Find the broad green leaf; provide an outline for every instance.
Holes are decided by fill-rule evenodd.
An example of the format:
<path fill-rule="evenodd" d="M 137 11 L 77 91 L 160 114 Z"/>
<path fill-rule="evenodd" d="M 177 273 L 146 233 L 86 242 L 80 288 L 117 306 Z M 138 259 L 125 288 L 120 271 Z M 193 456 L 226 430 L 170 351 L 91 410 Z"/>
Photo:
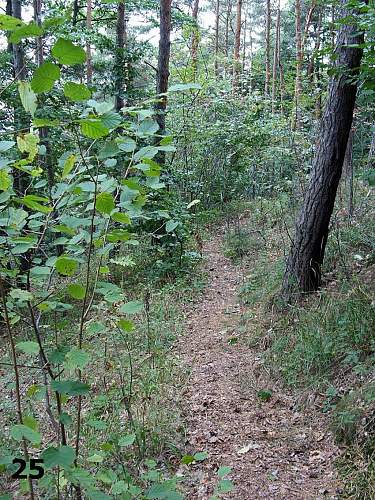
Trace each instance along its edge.
<path fill-rule="evenodd" d="M 82 369 L 88 364 L 90 360 L 90 356 L 87 352 L 82 349 L 76 348 L 74 348 L 66 354 L 66 362 L 70 368 L 77 368 Z"/>
<path fill-rule="evenodd" d="M 132 301 L 128 302 L 120 307 L 120 312 L 126 314 L 134 314 L 140 312 L 143 308 L 143 302 L 138 300 L 139 301 Z"/>
<path fill-rule="evenodd" d="M 103 124 L 103 125 L 110 129 L 114 129 L 115 128 L 122 123 L 123 119 L 122 119 L 121 115 L 113 111 L 110 111 L 105 113 L 101 116 L 101 120 Z"/>
<path fill-rule="evenodd" d="M 105 326 L 103 323 L 99 322 L 91 322 L 87 327 L 87 332 L 91 334 L 96 334 L 101 332 L 105 330 Z"/>
<path fill-rule="evenodd" d="M 166 224 L 165 228 L 167 233 L 173 232 L 179 224 L 179 222 L 173 220 L 169 220 Z"/>
<path fill-rule="evenodd" d="M 196 461 L 202 461 L 207 459 L 209 455 L 208 454 L 207 452 L 197 452 L 196 454 L 195 452 L 194 459 Z"/>
<path fill-rule="evenodd" d="M 10 295 L 13 299 L 17 299 L 22 302 L 26 302 L 32 300 L 33 298 L 33 294 L 30 292 L 29 291 L 17 288 L 11 290 Z"/>
<path fill-rule="evenodd" d="M 123 330 L 127 332 L 134 330 L 134 324 L 132 321 L 123 319 L 120 319 L 118 323 L 119 327 Z"/>
<path fill-rule="evenodd" d="M 119 439 L 118 444 L 121 447 L 126 447 L 131 445 L 135 442 L 136 436 L 134 433 L 133 434 L 129 434 Z"/>
<path fill-rule="evenodd" d="M 68 446 L 61 446 L 57 448 L 53 447 L 45 449 L 41 455 L 41 457 L 44 461 L 44 466 L 48 469 L 58 466 L 63 468 L 67 468 L 71 466 L 75 459 L 75 451 L 72 447 Z"/>
<path fill-rule="evenodd" d="M 159 126 L 157 122 L 151 119 L 146 119 L 139 124 L 138 130 L 138 134 L 142 136 L 146 136 L 155 134 L 159 129 Z"/>
<path fill-rule="evenodd" d="M 118 222 L 124 224 L 131 224 L 131 220 L 128 214 L 127 214 L 120 212 L 116 212 L 110 216 L 116 222 Z"/>
<path fill-rule="evenodd" d="M 28 153 L 28 160 L 33 161 L 38 152 L 39 137 L 31 132 L 30 133 L 22 134 L 17 136 L 17 145 L 20 152 L 24 153 Z"/>
<path fill-rule="evenodd" d="M 40 348 L 38 343 L 33 341 L 23 341 L 25 342 L 20 342 L 16 344 L 17 349 L 27 354 L 30 354 L 35 355 L 39 353 Z"/>
<path fill-rule="evenodd" d="M 136 141 L 129 137 L 123 137 L 125 138 L 121 138 L 117 143 L 118 147 L 121 151 L 128 152 L 133 152 L 136 148 Z"/>
<path fill-rule="evenodd" d="M 75 259 L 68 257 L 64 256 L 60 256 L 56 261 L 55 266 L 58 273 L 65 276 L 71 276 L 74 274 L 78 267 L 78 263 Z"/>
<path fill-rule="evenodd" d="M 99 194 L 98 194 L 96 198 L 96 208 L 100 213 L 109 215 L 114 209 L 115 208 L 115 204 L 113 196 L 109 193 L 104 192 Z"/>
<path fill-rule="evenodd" d="M 45 62 L 39 67 L 34 71 L 33 77 L 31 81 L 31 86 L 32 90 L 36 93 L 40 93 L 49 91 L 53 88 L 54 84 L 60 77 L 60 70 L 59 66 L 53 63 L 49 62 Z"/>
<path fill-rule="evenodd" d="M 0 152 L 5 152 L 12 148 L 16 143 L 14 142 L 16 141 L 0 141 Z"/>
<path fill-rule="evenodd" d="M 89 456 L 87 459 L 88 462 L 97 463 L 99 463 L 103 462 L 104 458 L 103 454 L 95 453 L 94 454 Z"/>
<path fill-rule="evenodd" d="M 66 82 L 63 90 L 66 97 L 67 97 L 73 101 L 77 102 L 89 99 L 91 96 L 91 92 L 87 86 L 83 84 L 80 84 L 72 82 Z"/>
<path fill-rule="evenodd" d="M 89 385 L 79 381 L 66 380 L 64 381 L 53 380 L 51 383 L 51 388 L 55 391 L 62 394 L 66 394 L 71 396 L 75 396 L 84 395 L 88 393 L 90 389 Z"/>
<path fill-rule="evenodd" d="M 34 22 L 30 22 L 29 24 L 25 24 L 13 30 L 8 40 L 12 43 L 17 44 L 24 38 L 34 37 L 38 37 L 43 34 L 43 29 Z"/>
<path fill-rule="evenodd" d="M 33 444 L 40 444 L 41 440 L 41 436 L 40 433 L 23 424 L 12 425 L 10 435 L 11 433 L 11 437 L 17 441 L 21 441 L 25 439 L 29 441 Z"/>
<path fill-rule="evenodd" d="M 191 455 L 184 455 L 181 460 L 181 463 L 187 465 L 189 465 L 195 461 L 193 456 Z"/>
<path fill-rule="evenodd" d="M 66 412 L 62 412 L 59 417 L 59 422 L 66 426 L 70 425 L 73 421 L 72 417 L 67 413 Z"/>
<path fill-rule="evenodd" d="M 0 171 L 0 191 L 7 191 L 12 185 L 12 178 L 6 170 L 2 169 Z"/>
<path fill-rule="evenodd" d="M 227 466 L 223 466 L 219 468 L 217 472 L 219 478 L 221 479 L 225 477 L 227 475 L 231 473 L 232 469 L 232 468 Z"/>
<path fill-rule="evenodd" d="M 23 416 L 23 424 L 35 431 L 38 431 L 38 426 L 39 428 L 38 422 L 35 418 L 30 415 L 25 415 L 27 416 Z"/>
<path fill-rule="evenodd" d="M 71 66 L 84 63 L 86 59 L 86 54 L 84 50 L 80 47 L 73 44 L 70 40 L 59 38 L 52 48 L 51 51 L 52 56 L 60 63 L 66 65 Z"/>
<path fill-rule="evenodd" d="M 232 491 L 233 489 L 233 482 L 227 479 L 223 479 L 219 481 L 217 488 L 217 492 L 221 494 L 224 493 L 228 493 Z"/>
<path fill-rule="evenodd" d="M 108 128 L 104 125 L 100 119 L 83 119 L 79 121 L 82 134 L 88 138 L 97 139 L 107 136 L 110 132 Z"/>
<path fill-rule="evenodd" d="M 174 482 L 170 481 L 166 481 L 160 484 L 155 484 L 150 487 L 145 494 L 145 498 L 151 500 L 183 500 L 183 496 L 179 493 L 175 491 L 175 487 Z"/>
<path fill-rule="evenodd" d="M 8 15 L 2 14 L 0 14 L 0 30 L 11 31 L 12 31 L 20 27 L 24 24 L 20 19 Z"/>
<path fill-rule="evenodd" d="M 61 178 L 64 179 L 69 175 L 74 167 L 76 160 L 77 159 L 75 155 L 70 155 L 65 161 Z"/>
<path fill-rule="evenodd" d="M 37 107 L 37 99 L 36 95 L 32 89 L 30 83 L 23 81 L 18 81 L 18 89 L 21 101 L 24 108 L 26 112 L 29 112 L 33 117 Z"/>
<path fill-rule="evenodd" d="M 29 208 L 35 211 L 44 213 L 48 213 L 52 211 L 52 208 L 41 204 L 40 201 L 48 202 L 49 200 L 43 197 L 42 197 L 35 195 L 27 195 L 20 199 L 22 203 Z"/>
<path fill-rule="evenodd" d="M 80 284 L 69 284 L 67 288 L 68 293 L 71 297 L 75 299 L 80 300 L 84 299 L 84 298 L 86 294 L 86 288 L 84 287 Z"/>

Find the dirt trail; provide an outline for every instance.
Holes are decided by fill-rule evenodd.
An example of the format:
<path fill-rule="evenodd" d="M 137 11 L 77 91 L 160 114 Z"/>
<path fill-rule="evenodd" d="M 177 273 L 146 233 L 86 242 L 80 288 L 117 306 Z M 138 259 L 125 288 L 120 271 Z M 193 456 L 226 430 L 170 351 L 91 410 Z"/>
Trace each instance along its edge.
<path fill-rule="evenodd" d="M 206 450 L 209 454 L 209 459 L 192 466 L 186 486 L 188 500 L 209 499 L 217 479 L 216 472 L 219 466 L 226 465 L 233 469 L 229 477 L 234 482 L 235 488 L 233 492 L 222 497 L 241 500 L 264 499 L 304 499 L 337 498 L 338 484 L 333 464 L 337 451 L 325 426 L 324 417 L 315 410 L 305 413 L 298 411 L 295 398 L 274 384 L 262 367 L 261 354 L 241 341 L 231 345 L 228 341 L 231 335 L 241 337 L 238 328 L 242 311 L 237 299 L 237 292 L 242 280 L 241 268 L 222 255 L 223 231 L 219 231 L 215 238 L 206 243 L 204 251 L 209 280 L 205 294 L 187 315 L 187 328 L 186 335 L 179 344 L 179 350 L 183 363 L 192 371 L 184 396 L 184 408 L 187 425 L 187 450 L 192 453 Z M 272 389 L 272 398 L 267 402 L 261 402 L 257 394 L 260 389 Z"/>

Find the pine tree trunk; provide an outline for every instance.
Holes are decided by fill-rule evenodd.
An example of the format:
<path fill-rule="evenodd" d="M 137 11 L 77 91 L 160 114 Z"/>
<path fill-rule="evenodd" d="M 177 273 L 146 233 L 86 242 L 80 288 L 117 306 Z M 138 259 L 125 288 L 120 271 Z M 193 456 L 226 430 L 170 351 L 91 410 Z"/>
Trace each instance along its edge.
<path fill-rule="evenodd" d="M 157 95 L 164 94 L 168 91 L 169 72 L 171 25 L 171 0 L 160 0 L 160 34 L 158 60 L 157 89 Z M 167 95 L 161 95 L 160 99 L 155 108 L 157 112 L 156 118 L 159 126 L 159 134 L 164 136 L 166 127 L 165 124 L 165 114 L 167 106 Z M 165 154 L 160 154 L 158 158 L 159 163 L 163 164 L 165 161 Z"/>
<path fill-rule="evenodd" d="M 295 27 L 296 49 L 296 67 L 295 90 L 295 113 L 293 127 L 295 129 L 300 129 L 300 99 L 302 91 L 301 75 L 303 58 L 302 51 L 302 38 L 301 15 L 301 0 L 295 0 Z"/>
<path fill-rule="evenodd" d="M 199 4 L 199 0 L 195 0 L 194 3 L 192 13 L 192 17 L 194 20 L 195 24 L 192 38 L 191 55 L 192 63 L 193 81 L 196 81 L 197 69 L 198 52 L 199 38 L 199 29 L 197 20 L 198 18 Z"/>
<path fill-rule="evenodd" d="M 317 290 L 321 284 L 321 269 L 328 237 L 329 225 L 334 206 L 338 186 L 341 175 L 349 135 L 352 123 L 357 90 L 357 83 L 350 81 L 347 77 L 357 77 L 363 53 L 362 49 L 356 48 L 350 45 L 363 43 L 363 35 L 358 32 L 358 27 L 354 24 L 341 26 L 338 36 L 338 47 L 336 53 L 337 59 L 335 63 L 336 68 L 346 68 L 346 74 L 339 73 L 331 78 L 324 114 L 322 119 L 319 140 L 312 168 L 312 173 L 301 211 L 296 224 L 295 238 L 290 251 L 283 283 L 282 297 L 288 302 L 292 301 L 293 297 L 298 297 L 303 293 Z M 344 7 L 346 0 L 342 0 L 342 13 L 344 18 L 350 14 Z M 353 12 L 354 18 L 358 17 L 358 12 Z"/>
<path fill-rule="evenodd" d="M 216 79 L 218 79 L 219 75 L 218 66 L 219 46 L 219 25 L 220 17 L 219 19 L 220 13 L 220 0 L 216 1 L 215 23 L 215 57 L 214 66 Z"/>
<path fill-rule="evenodd" d="M 271 73 L 270 50 L 270 41 L 271 19 L 271 0 L 266 0 L 266 27 L 265 36 L 266 54 L 266 58 L 265 65 L 266 63 L 265 84 L 265 95 L 266 99 L 269 96 L 270 88 Z"/>
<path fill-rule="evenodd" d="M 233 75 L 233 88 L 234 90 L 238 88 L 238 81 L 240 69 L 240 54 L 241 36 L 242 14 L 242 0 L 237 0 L 236 17 L 235 43 L 234 48 L 234 52 Z"/>
<path fill-rule="evenodd" d="M 276 108 L 276 97 L 277 75 L 277 71 L 280 66 L 280 15 L 281 17 L 280 8 L 280 0 L 279 0 L 277 9 L 276 30 L 275 42 L 274 53 L 273 69 L 272 88 L 272 112 L 274 115 Z"/>

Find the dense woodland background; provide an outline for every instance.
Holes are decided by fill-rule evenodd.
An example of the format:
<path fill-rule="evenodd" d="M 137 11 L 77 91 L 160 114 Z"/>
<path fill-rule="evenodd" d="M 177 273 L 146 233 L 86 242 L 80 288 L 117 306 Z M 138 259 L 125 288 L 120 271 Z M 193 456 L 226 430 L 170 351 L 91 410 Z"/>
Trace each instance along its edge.
<path fill-rule="evenodd" d="M 1 306 L 0 387 L 0 498 L 180 499 L 186 495 L 184 477 L 208 458 L 204 449 L 189 449 L 184 441 L 183 390 L 188 375 L 174 354 L 174 343 L 184 332 L 184 311 L 200 301 L 207 282 L 201 263 L 205 261 L 204 242 L 225 225 L 223 251 L 245 274 L 239 294 L 244 310 L 240 334 L 227 341 L 257 348 L 269 373 L 295 395 L 313 395 L 319 412 L 329 413 L 330 428 L 342 452 L 335 465 L 343 482 L 342 497 L 364 499 L 375 498 L 374 272 L 375 242 L 373 186 L 375 182 L 374 55 L 375 13 L 373 0 L 326 1 L 316 0 L 188 0 L 80 1 L 8 0 L 0 5 L 0 284 Z M 42 480 L 12 479 L 14 457 L 42 457 L 46 472 Z M 229 468 L 220 467 L 212 498 L 226 498 L 236 482 Z M 260 386 L 258 398 L 265 405 L 272 397 L 272 391 Z"/>

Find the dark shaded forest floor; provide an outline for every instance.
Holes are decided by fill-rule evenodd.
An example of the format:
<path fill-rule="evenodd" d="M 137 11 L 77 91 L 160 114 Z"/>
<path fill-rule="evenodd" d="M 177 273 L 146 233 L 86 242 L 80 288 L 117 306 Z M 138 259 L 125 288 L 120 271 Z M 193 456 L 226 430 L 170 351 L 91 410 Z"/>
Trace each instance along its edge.
<path fill-rule="evenodd" d="M 205 269 L 209 276 L 206 291 L 199 301 L 188 311 L 186 334 L 179 342 L 178 349 L 182 361 L 191 372 L 183 398 L 184 413 L 187 424 L 186 447 L 188 452 L 207 451 L 209 458 L 192 466 L 189 478 L 185 483 L 187 498 L 192 500 L 207 499 L 212 495 L 217 481 L 217 470 L 221 465 L 233 468 L 229 478 L 234 482 L 234 491 L 222 497 L 248 500 L 260 498 L 275 499 L 304 499 L 337 498 L 340 488 L 333 462 L 339 452 L 328 429 L 326 417 L 315 407 L 314 400 L 300 405 L 303 395 L 289 391 L 269 375 L 259 347 L 249 347 L 249 330 L 268 327 L 255 305 L 245 333 L 240 325 L 246 309 L 238 301 L 238 291 L 246 271 L 223 255 L 223 239 L 226 231 L 222 228 L 204 245 Z"/>

